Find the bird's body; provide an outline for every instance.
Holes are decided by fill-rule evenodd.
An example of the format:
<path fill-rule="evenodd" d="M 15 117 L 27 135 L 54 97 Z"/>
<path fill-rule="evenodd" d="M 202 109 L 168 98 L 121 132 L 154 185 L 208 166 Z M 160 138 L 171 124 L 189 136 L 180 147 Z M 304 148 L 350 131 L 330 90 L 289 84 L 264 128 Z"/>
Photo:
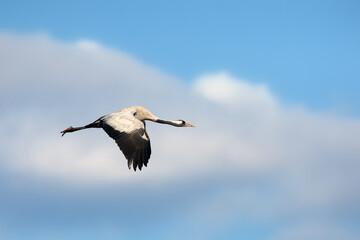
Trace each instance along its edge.
<path fill-rule="evenodd" d="M 148 120 L 159 123 L 167 124 L 179 127 L 193 127 L 193 125 L 189 124 L 182 120 L 169 121 L 160 119 L 152 114 L 152 113 L 143 107 L 139 106 L 133 106 L 121 110 L 101 117 L 92 123 L 82 127 L 75 127 L 77 128 L 70 127 L 61 132 L 63 136 L 65 133 L 72 132 L 89 128 L 103 128 L 106 133 L 112 138 L 114 139 L 128 161 L 128 166 L 130 170 L 132 164 L 135 171 L 137 167 L 141 170 L 144 164 L 146 167 L 151 153 L 150 139 L 146 131 L 145 120 Z"/>

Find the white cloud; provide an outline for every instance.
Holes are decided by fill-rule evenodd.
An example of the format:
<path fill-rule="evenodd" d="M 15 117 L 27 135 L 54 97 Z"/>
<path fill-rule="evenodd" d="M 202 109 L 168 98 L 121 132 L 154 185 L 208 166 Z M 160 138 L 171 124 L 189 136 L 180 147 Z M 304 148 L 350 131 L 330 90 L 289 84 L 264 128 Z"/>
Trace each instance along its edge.
<path fill-rule="evenodd" d="M 80 49 L 88 50 L 90 51 L 101 50 L 101 47 L 97 42 L 85 39 L 84 39 L 77 41 L 76 44 Z"/>
<path fill-rule="evenodd" d="M 277 105 L 275 98 L 271 94 L 265 85 L 261 84 L 257 84 L 257 85 L 249 83 L 244 80 L 234 78 L 236 77 L 231 76 L 225 72 L 219 72 L 221 73 L 204 75 L 196 79 L 195 90 L 200 94 L 206 98 L 212 101 L 228 105 L 239 108 L 255 108 L 259 111 L 263 111 L 265 107 L 266 108 L 270 108 L 272 111 Z"/>
<path fill-rule="evenodd" d="M 310 112 L 305 109 L 286 107 L 262 84 L 253 84 L 225 73 L 209 74 L 197 78 L 194 84 L 194 92 L 175 78 L 146 65 L 126 54 L 112 50 L 88 40 L 65 44 L 57 42 L 46 36 L 19 36 L 2 33 L 0 37 L 1 120 L 0 133 L 2 137 L 0 144 L 2 171 L 47 182 L 52 181 L 72 186 L 91 188 L 113 185 L 120 186 L 151 186 L 165 192 L 175 185 L 183 188 L 201 186 L 204 182 L 214 185 L 201 194 L 193 192 L 189 214 L 203 220 L 209 219 L 205 213 L 219 212 L 213 219 L 237 219 L 241 216 L 262 221 L 279 221 L 290 216 L 304 220 L 316 210 L 323 217 L 326 213 L 335 218 L 338 211 L 350 211 L 342 209 L 344 205 L 353 206 L 360 198 L 360 193 L 357 187 L 360 154 L 358 150 L 360 139 L 360 120 Z M 144 105 L 157 116 L 170 119 L 184 119 L 198 127 L 185 129 L 148 123 L 147 127 L 152 143 L 153 153 L 148 167 L 137 173 L 128 170 L 123 156 L 112 139 L 100 130 L 88 130 L 66 135 L 62 139 L 59 132 L 70 125 L 86 125 L 100 116 L 130 105 Z"/>

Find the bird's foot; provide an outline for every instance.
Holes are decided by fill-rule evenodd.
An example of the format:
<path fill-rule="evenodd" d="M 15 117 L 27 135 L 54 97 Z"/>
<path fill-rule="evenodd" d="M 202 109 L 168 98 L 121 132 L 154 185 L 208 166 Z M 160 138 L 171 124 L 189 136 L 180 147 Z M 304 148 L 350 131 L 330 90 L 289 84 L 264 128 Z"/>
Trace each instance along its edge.
<path fill-rule="evenodd" d="M 61 132 L 63 137 L 65 135 L 65 133 L 70 132 L 72 132 L 73 128 L 71 125 L 70 127 L 69 127 L 66 129 L 60 132 L 60 134 Z"/>

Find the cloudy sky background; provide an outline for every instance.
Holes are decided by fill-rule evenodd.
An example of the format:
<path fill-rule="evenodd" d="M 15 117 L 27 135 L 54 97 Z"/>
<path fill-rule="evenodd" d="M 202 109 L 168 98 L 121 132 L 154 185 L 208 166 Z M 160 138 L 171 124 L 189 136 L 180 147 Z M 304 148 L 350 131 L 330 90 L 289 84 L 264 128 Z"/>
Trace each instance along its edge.
<path fill-rule="evenodd" d="M 300 3 L 279 1 L 267 2 L 256 1 L 192 2 L 171 3 L 160 1 L 149 3 L 119 1 L 50 3 L 39 1 L 12 1 L 1 4 L 0 13 L 0 197 L 0 238 L 5 239 L 262 239 L 276 240 L 293 239 L 359 239 L 360 208 L 359 173 L 360 168 L 359 69 L 360 58 L 358 16 L 359 4 L 354 1 L 304 1 Z M 141 105 L 163 119 L 184 119 L 198 127 L 181 129 L 152 123 L 147 124 L 153 151 L 148 167 L 139 172 L 128 171 L 123 155 L 112 140 L 101 130 L 89 130 L 60 137 L 59 132 L 69 126 L 80 126 L 91 122 L 101 116 L 131 105 Z"/>

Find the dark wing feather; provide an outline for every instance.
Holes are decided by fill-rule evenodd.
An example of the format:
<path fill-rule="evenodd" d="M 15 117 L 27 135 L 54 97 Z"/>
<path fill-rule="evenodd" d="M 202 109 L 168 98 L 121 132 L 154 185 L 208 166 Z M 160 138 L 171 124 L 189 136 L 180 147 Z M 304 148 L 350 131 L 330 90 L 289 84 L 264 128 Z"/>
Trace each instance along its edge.
<path fill-rule="evenodd" d="M 134 116 L 132 112 L 130 112 L 131 114 L 124 113 L 113 115 L 108 116 L 101 120 L 101 125 L 104 130 L 110 137 L 114 139 L 128 161 L 128 166 L 130 170 L 132 164 L 134 169 L 136 172 L 137 167 L 141 170 L 144 164 L 146 167 L 150 157 L 151 151 L 150 140 L 146 132 L 144 123 L 136 118 Z"/>

